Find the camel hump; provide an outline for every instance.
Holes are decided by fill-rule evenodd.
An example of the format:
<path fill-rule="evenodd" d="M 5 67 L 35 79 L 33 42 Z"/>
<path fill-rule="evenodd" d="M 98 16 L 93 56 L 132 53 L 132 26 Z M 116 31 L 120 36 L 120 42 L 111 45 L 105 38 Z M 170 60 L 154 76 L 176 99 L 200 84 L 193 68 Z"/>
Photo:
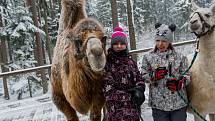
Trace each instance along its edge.
<path fill-rule="evenodd" d="M 87 16 L 85 8 L 85 2 L 86 4 L 85 0 L 62 0 L 61 3 L 62 6 L 61 13 L 59 21 L 58 35 L 62 33 L 65 29 L 71 29 L 81 20 L 85 18 L 87 18 Z"/>

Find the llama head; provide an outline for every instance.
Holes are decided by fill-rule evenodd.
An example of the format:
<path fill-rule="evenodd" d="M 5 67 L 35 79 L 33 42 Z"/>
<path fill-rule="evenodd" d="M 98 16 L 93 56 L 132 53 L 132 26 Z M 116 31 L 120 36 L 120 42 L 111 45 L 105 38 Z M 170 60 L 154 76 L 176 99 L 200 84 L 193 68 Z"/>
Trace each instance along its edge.
<path fill-rule="evenodd" d="M 192 3 L 192 10 L 195 11 L 191 14 L 189 24 L 190 30 L 198 36 L 202 36 L 209 32 L 215 24 L 215 17 L 214 19 L 215 11 L 215 4 L 214 4 L 209 8 L 202 8 L 197 5 L 193 2 Z"/>

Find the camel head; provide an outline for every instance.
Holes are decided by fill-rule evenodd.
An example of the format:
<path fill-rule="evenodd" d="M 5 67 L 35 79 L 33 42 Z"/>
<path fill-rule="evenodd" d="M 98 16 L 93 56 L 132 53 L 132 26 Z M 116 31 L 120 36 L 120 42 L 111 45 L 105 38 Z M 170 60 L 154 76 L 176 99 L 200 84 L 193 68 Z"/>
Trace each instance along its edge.
<path fill-rule="evenodd" d="M 76 59 L 76 61 L 80 61 L 83 62 L 82 65 L 90 67 L 90 69 L 96 72 L 100 71 L 104 69 L 106 63 L 105 48 L 106 38 L 104 35 L 103 28 L 97 21 L 93 19 L 87 18 L 88 19 L 84 19 L 77 23 L 77 24 L 73 29 L 72 31 L 75 38 L 71 40 L 73 40 L 75 45 L 75 52 L 74 56 Z"/>
<path fill-rule="evenodd" d="M 101 39 L 98 37 L 92 34 L 89 34 L 87 38 L 86 49 L 85 51 L 88 62 L 90 66 L 93 71 L 101 71 L 104 67 L 106 63 L 105 50 L 103 43 L 106 38 L 107 37 L 104 37 Z"/>
<path fill-rule="evenodd" d="M 190 30 L 198 36 L 199 36 L 199 37 L 204 35 L 211 31 L 215 25 L 215 16 L 214 18 L 215 12 L 215 4 L 214 4 L 209 8 L 201 8 L 193 2 L 192 3 L 192 10 L 195 11 L 191 14 L 189 24 Z"/>

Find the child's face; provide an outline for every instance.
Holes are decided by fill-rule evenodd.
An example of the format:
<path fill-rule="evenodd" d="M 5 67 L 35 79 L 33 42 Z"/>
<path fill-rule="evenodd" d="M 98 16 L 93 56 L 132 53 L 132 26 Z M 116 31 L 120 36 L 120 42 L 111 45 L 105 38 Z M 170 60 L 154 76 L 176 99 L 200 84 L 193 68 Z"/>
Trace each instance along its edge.
<path fill-rule="evenodd" d="M 160 52 L 163 52 L 167 50 L 170 43 L 168 41 L 162 40 L 156 40 L 156 46 Z"/>
<path fill-rule="evenodd" d="M 126 44 L 121 42 L 116 42 L 118 43 L 114 43 L 113 46 L 113 50 L 117 52 L 121 51 L 126 49 Z"/>

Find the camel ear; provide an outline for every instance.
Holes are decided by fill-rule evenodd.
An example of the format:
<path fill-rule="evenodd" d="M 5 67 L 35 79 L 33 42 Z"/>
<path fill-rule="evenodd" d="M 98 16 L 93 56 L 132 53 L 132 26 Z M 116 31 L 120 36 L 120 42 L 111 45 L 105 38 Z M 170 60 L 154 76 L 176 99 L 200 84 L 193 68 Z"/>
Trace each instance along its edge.
<path fill-rule="evenodd" d="M 70 71 L 69 70 L 69 61 L 67 60 L 68 61 L 64 61 L 64 66 L 63 64 L 65 72 L 68 76 Z"/>
<path fill-rule="evenodd" d="M 63 65 L 62 65 L 64 70 L 67 75 L 69 74 L 69 57 L 68 52 L 71 42 L 69 39 L 66 39 L 66 40 L 63 52 Z"/>
<path fill-rule="evenodd" d="M 102 46 L 105 50 L 106 44 L 107 36 L 103 36 L 101 40 L 102 44 Z"/>
<path fill-rule="evenodd" d="M 82 42 L 80 38 L 81 37 L 76 37 L 74 38 L 75 50 L 76 50 L 75 53 L 75 57 L 78 61 L 79 60 L 83 59 L 85 55 L 84 54 L 82 51 L 81 46 L 82 46 Z"/>
<path fill-rule="evenodd" d="M 200 8 L 193 0 L 191 2 L 193 12 L 194 11 L 195 11 Z"/>
<path fill-rule="evenodd" d="M 215 14 L 215 2 L 213 5 L 212 4 L 210 8 L 214 16 Z"/>
<path fill-rule="evenodd" d="M 67 51 L 65 54 L 64 52 L 63 59 L 63 68 L 67 76 L 68 74 L 69 76 L 69 71 L 70 73 L 69 68 L 69 63 Z"/>

